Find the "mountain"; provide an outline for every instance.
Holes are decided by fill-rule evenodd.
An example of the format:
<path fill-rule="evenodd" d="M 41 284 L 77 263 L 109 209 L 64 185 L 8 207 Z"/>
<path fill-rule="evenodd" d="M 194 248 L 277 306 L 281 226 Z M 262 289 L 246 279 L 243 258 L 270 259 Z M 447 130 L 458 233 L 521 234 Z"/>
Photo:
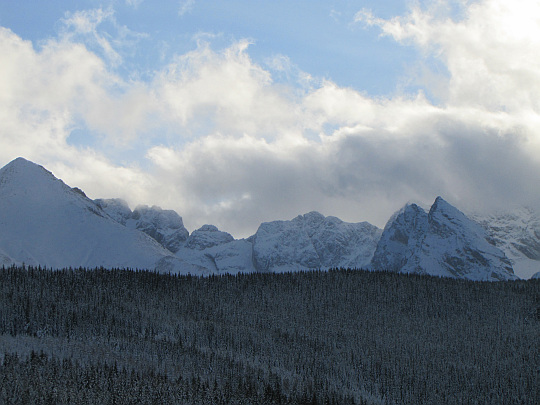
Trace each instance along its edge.
<path fill-rule="evenodd" d="M 185 243 L 177 252 L 177 256 L 190 263 L 195 266 L 203 267 L 208 274 L 224 274 L 250 273 L 256 271 L 253 265 L 252 258 L 252 244 L 250 240 L 243 239 L 235 240 L 229 233 L 221 231 L 216 227 L 212 225 L 205 225 L 194 231 L 189 236 Z"/>
<path fill-rule="evenodd" d="M 139 230 L 148 235 L 172 253 L 176 253 L 179 249 L 188 239 L 189 233 L 183 224 L 182 218 L 173 210 L 164 210 L 156 206 L 149 207 L 146 205 L 138 205 L 132 213 L 127 203 L 121 199 L 98 199 L 93 201 L 108 214 L 112 218 L 121 224 L 129 228 Z"/>
<path fill-rule="evenodd" d="M 369 264 L 381 232 L 380 229 L 366 222 L 356 223 L 347 223 L 335 217 L 326 217 L 317 212 L 311 212 L 288 221 L 274 221 L 261 224 L 253 238 L 253 262 L 256 270 L 277 272 L 294 270 L 339 267 L 361 268 Z"/>
<path fill-rule="evenodd" d="M 195 273 L 197 268 L 177 258 L 146 234 L 122 225 L 111 218 L 101 207 L 91 200 L 79 189 L 69 187 L 42 167 L 19 157 L 0 170 L 0 264 L 23 263 L 57 268 L 70 267 L 98 267 L 96 266 L 142 268 L 185 273 L 190 272 Z"/>
<path fill-rule="evenodd" d="M 348 223 L 334 217 L 311 212 L 287 221 L 263 222 L 251 238 L 236 240 L 229 234 L 212 225 L 205 225 L 190 234 L 175 211 L 140 205 L 132 211 L 126 202 L 120 199 L 100 199 L 92 201 L 79 188 L 71 188 L 42 167 L 19 157 L 0 170 L 0 266 L 25 263 L 56 268 L 69 267 L 123 267 L 155 269 L 162 272 L 204 275 L 245 272 L 278 272 L 341 267 L 420 273 L 475 280 L 500 280 L 515 279 L 513 268 L 530 277 L 540 267 L 540 218 L 531 210 L 520 210 L 506 214 L 472 216 L 474 221 L 438 196 L 429 212 L 414 204 L 409 204 L 393 215 L 383 231 L 367 222 Z"/>
<path fill-rule="evenodd" d="M 235 239 L 229 233 L 223 232 L 218 230 L 218 228 L 212 225 L 204 225 L 204 226 L 195 231 L 188 237 L 186 242 L 185 247 L 192 249 L 202 250 L 221 245 L 232 241 Z"/>
<path fill-rule="evenodd" d="M 371 263 L 371 269 L 410 273 L 417 273 L 475 280 L 503 280 L 516 279 L 511 263 L 502 250 L 490 243 L 488 234 L 482 227 L 438 196 L 428 213 L 415 204 L 409 204 L 395 214 L 388 222 L 379 241 Z"/>
<path fill-rule="evenodd" d="M 486 231 L 491 242 L 503 251 L 509 259 L 516 273 L 525 278 L 530 278 L 532 275 L 540 270 L 540 216 L 529 208 L 521 208 L 506 212 L 496 212 L 488 215 L 476 213 L 468 215 L 474 220 L 482 226 Z"/>
<path fill-rule="evenodd" d="M 366 222 L 356 224 L 346 223 L 335 217 L 325 217 L 315 211 L 288 221 L 276 221 L 261 224 L 255 235 L 247 239 L 236 240 L 229 233 L 221 231 L 213 225 L 205 225 L 188 235 L 178 215 L 168 215 L 169 221 L 160 221 L 160 226 L 148 227 L 139 225 L 138 209 L 132 212 L 125 201 L 117 199 L 96 200 L 96 203 L 118 222 L 126 226 L 141 230 L 163 244 L 162 238 L 156 236 L 168 229 L 173 229 L 175 234 L 180 234 L 174 253 L 184 261 L 199 268 L 199 274 L 215 274 L 263 271 L 293 271 L 316 268 L 326 269 L 334 267 L 363 267 L 369 264 L 382 230 Z M 158 207 L 152 207 L 153 212 L 165 212 Z"/>
<path fill-rule="evenodd" d="M 221 231 L 213 225 L 205 225 L 190 234 L 184 226 L 182 219 L 175 211 L 162 209 L 156 206 L 149 207 L 145 205 L 138 206 L 132 211 L 123 199 L 95 199 L 95 203 L 113 219 L 120 224 L 128 228 L 138 230 L 145 233 L 173 253 L 181 261 L 196 269 L 195 274 L 201 275 L 222 274 L 226 273 L 233 274 L 240 272 L 249 273 L 255 271 L 252 262 L 252 245 L 250 241 L 244 240 L 235 240 L 229 233 Z"/>

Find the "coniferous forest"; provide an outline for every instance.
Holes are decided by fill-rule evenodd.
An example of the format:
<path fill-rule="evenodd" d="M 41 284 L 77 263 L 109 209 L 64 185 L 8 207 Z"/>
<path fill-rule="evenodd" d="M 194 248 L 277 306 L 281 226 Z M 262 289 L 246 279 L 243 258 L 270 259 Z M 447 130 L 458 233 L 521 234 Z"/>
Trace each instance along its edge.
<path fill-rule="evenodd" d="M 28 267 L 11 267 L 0 270 L 0 404 L 165 404 L 538 404 L 540 392 L 540 280 L 489 283 L 361 270 L 341 270 L 274 274 L 255 274 L 200 277 L 164 275 L 146 271 L 83 269 L 54 271 Z"/>

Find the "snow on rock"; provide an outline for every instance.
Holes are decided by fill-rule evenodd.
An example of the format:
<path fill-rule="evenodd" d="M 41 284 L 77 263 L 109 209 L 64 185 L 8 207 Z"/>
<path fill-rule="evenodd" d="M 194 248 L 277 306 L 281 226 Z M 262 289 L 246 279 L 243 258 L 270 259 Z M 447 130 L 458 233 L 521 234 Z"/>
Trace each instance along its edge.
<path fill-rule="evenodd" d="M 531 209 L 527 208 L 521 208 L 506 212 L 496 212 L 488 215 L 475 213 L 469 216 L 478 223 L 486 230 L 490 240 L 494 245 L 503 250 L 511 262 L 515 273 L 522 278 L 527 279 L 540 269 L 540 216 Z"/>
<path fill-rule="evenodd" d="M 135 208 L 132 218 L 133 219 L 135 228 L 149 235 L 170 251 L 174 253 L 184 244 L 188 237 L 189 233 L 184 226 L 182 218 L 173 210 L 163 210 L 159 207 L 155 206 L 149 207 L 145 205 L 140 205 Z"/>
<path fill-rule="evenodd" d="M 127 221 L 132 218 L 132 212 L 125 200 L 118 198 L 112 199 L 97 199 L 93 201 L 113 219 L 117 222 L 123 225 L 126 225 Z"/>
<path fill-rule="evenodd" d="M 145 233 L 155 240 L 172 253 L 176 253 L 188 238 L 189 233 L 184 226 L 182 218 L 173 210 L 164 210 L 157 206 L 138 205 L 132 213 L 126 201 L 119 199 L 98 199 L 93 201 L 108 214 L 112 218 L 117 222 L 130 228 L 139 230 Z"/>
<path fill-rule="evenodd" d="M 103 199 L 92 201 L 79 188 L 71 188 L 42 167 L 19 157 L 0 170 L 0 266 L 24 263 L 55 268 L 70 267 L 121 267 L 154 269 L 158 271 L 202 275 L 261 271 L 278 272 L 320 268 L 343 267 L 421 273 L 475 280 L 515 280 L 512 265 L 528 278 L 540 268 L 540 218 L 530 210 L 519 210 L 511 213 L 474 217 L 474 221 L 439 197 L 428 212 L 414 204 L 407 205 L 390 219 L 383 231 L 366 222 L 347 223 L 335 217 L 326 217 L 316 212 L 301 215 L 289 221 L 274 221 L 261 224 L 255 235 L 247 239 L 237 240 L 212 225 L 205 225 L 189 235 L 180 216 L 175 211 L 141 205 L 132 212 L 127 203 L 120 199 Z"/>
<path fill-rule="evenodd" d="M 252 255 L 252 243 L 244 238 L 240 240 L 235 240 L 225 244 L 214 247 L 210 254 L 215 264 L 216 268 L 219 273 L 228 273 L 232 274 L 243 273 L 250 273 L 256 271 L 253 264 Z"/>
<path fill-rule="evenodd" d="M 195 266 L 205 269 L 205 274 L 224 274 L 251 273 L 256 271 L 253 265 L 252 258 L 252 243 L 246 239 L 232 240 L 223 244 L 219 244 L 203 249 L 183 247 L 176 253 L 177 257 Z"/>
<path fill-rule="evenodd" d="M 529 278 L 533 279 L 540 279 L 540 271 L 534 274 Z"/>
<path fill-rule="evenodd" d="M 98 205 L 84 195 L 82 191 L 68 186 L 44 168 L 19 157 L 0 170 L 0 249 L 3 260 L 7 259 L 17 264 L 40 265 L 53 268 L 74 267 L 121 267 L 155 269 L 159 271 L 187 272 L 196 273 L 196 268 L 174 256 L 155 241 L 143 233 L 126 227 L 115 221 Z"/>
<path fill-rule="evenodd" d="M 384 229 L 371 263 L 371 268 L 375 270 L 384 270 L 426 274 L 474 280 L 501 280 L 516 279 L 510 262 L 503 251 L 488 242 L 488 235 L 482 227 L 440 197 L 437 197 L 428 214 L 415 204 L 408 205 L 394 215 Z"/>
<path fill-rule="evenodd" d="M 427 233 L 428 227 L 428 217 L 425 211 L 416 204 L 407 204 L 399 211 L 392 216 L 385 227 L 377 246 L 371 262 L 371 267 L 376 270 L 383 270 L 397 272 L 401 271 L 406 268 L 410 269 L 413 265 L 413 260 L 416 260 L 415 251 L 422 245 L 422 241 Z M 421 273 L 421 267 L 416 270 Z"/>
<path fill-rule="evenodd" d="M 253 260 L 255 268 L 259 271 L 270 271 L 277 272 L 319 268 L 342 267 L 353 267 L 358 268 L 366 266 L 370 261 L 381 233 L 380 229 L 366 222 L 358 223 L 346 223 L 335 217 L 325 217 L 317 212 L 311 212 L 305 215 L 301 215 L 289 221 L 274 221 L 261 224 L 253 238 Z"/>
<path fill-rule="evenodd" d="M 191 249 L 203 250 L 211 247 L 221 245 L 233 241 L 234 239 L 229 233 L 225 232 L 219 231 L 217 227 L 213 225 L 205 225 L 197 230 L 193 231 L 191 235 L 187 239 L 185 246 Z"/>
<path fill-rule="evenodd" d="M 7 267 L 11 265 L 15 264 L 17 263 L 13 260 L 1 250 L 0 251 L 0 266 L 4 266 Z"/>

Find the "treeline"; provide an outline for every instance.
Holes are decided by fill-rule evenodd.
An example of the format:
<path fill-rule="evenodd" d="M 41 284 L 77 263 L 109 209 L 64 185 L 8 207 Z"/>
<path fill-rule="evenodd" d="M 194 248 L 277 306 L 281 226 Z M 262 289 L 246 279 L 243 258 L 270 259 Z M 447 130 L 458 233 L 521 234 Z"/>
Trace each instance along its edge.
<path fill-rule="evenodd" d="M 0 270 L 0 403 L 280 403 L 349 404 L 376 403 L 417 404 L 421 403 L 536 404 L 540 394 L 540 280 L 490 283 L 356 270 L 200 277 L 165 275 L 144 271 L 92 269 L 49 270 L 11 267 Z"/>

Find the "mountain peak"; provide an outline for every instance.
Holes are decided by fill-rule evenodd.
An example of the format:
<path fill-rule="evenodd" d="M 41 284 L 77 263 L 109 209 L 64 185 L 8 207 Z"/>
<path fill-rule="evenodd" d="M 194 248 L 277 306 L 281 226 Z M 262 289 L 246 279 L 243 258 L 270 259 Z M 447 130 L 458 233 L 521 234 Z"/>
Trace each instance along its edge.
<path fill-rule="evenodd" d="M 460 212 L 459 210 L 439 196 L 435 199 L 435 200 L 431 207 L 429 211 L 430 213 L 438 211 L 443 211 Z"/>
<path fill-rule="evenodd" d="M 22 263 L 59 268 L 73 266 L 95 267 L 100 266 L 114 267 L 151 268 L 163 271 L 172 271 L 188 269 L 181 260 L 175 258 L 154 240 L 141 232 L 122 226 L 105 213 L 102 208 L 91 200 L 79 189 L 70 187 L 41 166 L 19 157 L 0 170 L 0 223 L 4 232 L 0 232 L 0 256 L 12 263 Z"/>
<path fill-rule="evenodd" d="M 19 156 L 19 157 L 14 159 L 5 166 L 6 167 L 18 165 L 25 165 L 30 164 L 35 165 L 35 163 L 28 160 L 24 158 Z"/>
<path fill-rule="evenodd" d="M 53 174 L 43 167 L 22 157 L 18 157 L 10 162 L 1 169 L 0 170 L 0 175 L 6 175 L 9 173 L 26 174 L 34 175 L 38 173 L 46 173 L 51 176 Z"/>
<path fill-rule="evenodd" d="M 414 272 L 476 280 L 498 280 L 515 278 L 510 264 L 503 251 L 488 243 L 486 234 L 480 226 L 468 218 L 463 213 L 438 196 L 428 213 L 414 205 L 408 205 L 394 215 L 385 228 L 374 255 L 372 265 L 374 269 L 407 272 Z"/>
<path fill-rule="evenodd" d="M 191 235 L 189 235 L 185 244 L 186 247 L 192 249 L 202 250 L 232 242 L 235 239 L 229 233 L 221 231 L 215 226 L 206 224 L 197 230 L 193 231 Z"/>
<path fill-rule="evenodd" d="M 17 166 L 40 166 L 35 163 L 28 160 L 22 157 L 17 157 L 17 158 L 13 160 L 4 167 Z"/>
<path fill-rule="evenodd" d="M 4 197 L 17 194 L 24 195 L 28 198 L 45 201 L 49 199 L 54 199 L 58 193 L 66 194 L 70 194 L 76 198 L 89 201 L 82 190 L 78 189 L 75 190 L 68 186 L 61 180 L 57 178 L 49 171 L 42 166 L 21 157 L 19 157 L 0 169 L 0 189 Z"/>

